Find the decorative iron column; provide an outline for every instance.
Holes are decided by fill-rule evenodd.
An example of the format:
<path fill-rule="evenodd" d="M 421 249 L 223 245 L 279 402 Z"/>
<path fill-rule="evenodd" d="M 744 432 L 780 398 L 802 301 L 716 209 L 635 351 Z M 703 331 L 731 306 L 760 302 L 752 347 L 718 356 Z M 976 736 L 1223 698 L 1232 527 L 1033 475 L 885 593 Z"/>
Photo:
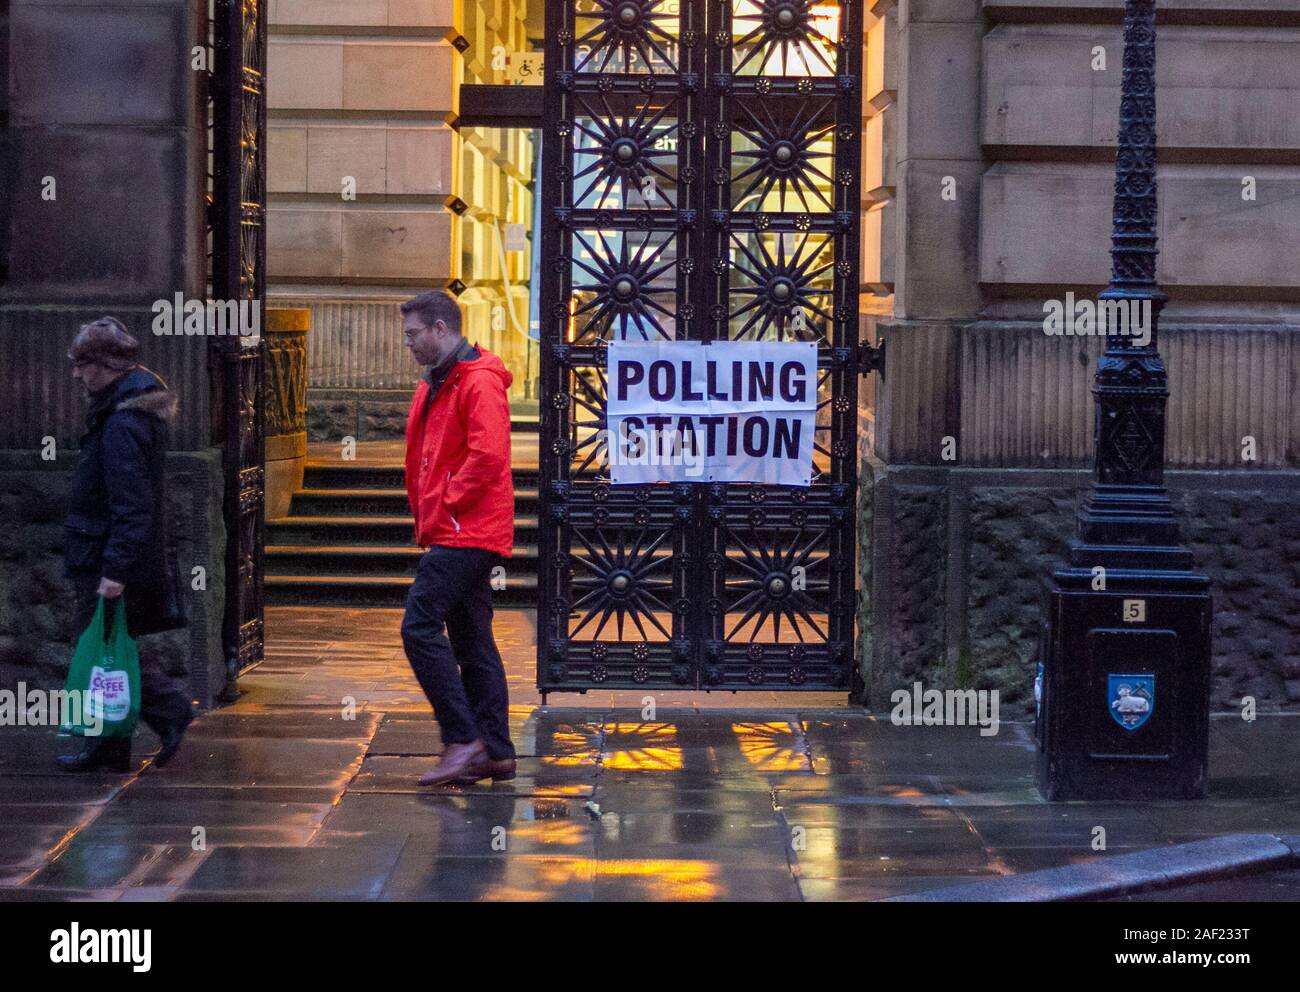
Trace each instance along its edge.
<path fill-rule="evenodd" d="M 258 311 L 258 329 L 265 292 L 266 87 L 267 22 L 265 0 L 215 0 L 212 12 L 213 71 L 211 76 L 213 176 L 210 212 L 212 236 L 212 300 L 251 306 Z M 223 635 L 227 682 L 221 700 L 234 701 L 239 675 L 263 659 L 263 590 L 264 412 L 261 404 L 264 348 L 260 335 L 213 336 L 210 357 L 217 395 L 216 424 L 224 451 L 226 549 Z"/>
<path fill-rule="evenodd" d="M 1053 573 L 1043 640 L 1043 677 L 1039 727 L 1041 789 L 1051 799 L 1192 797 L 1204 794 L 1207 752 L 1211 605 L 1206 577 L 1194 573 L 1191 553 L 1180 545 L 1178 524 L 1163 479 L 1168 379 L 1158 348 L 1158 321 L 1167 299 L 1157 286 L 1156 0 L 1126 0 L 1122 89 L 1114 200 L 1111 284 L 1099 297 L 1099 321 L 1106 316 L 1106 347 L 1096 370 L 1095 476 L 1078 518 L 1078 543 L 1072 547 L 1069 567 Z"/>
<path fill-rule="evenodd" d="M 1095 481 L 1082 514 L 1080 536 L 1086 545 L 1176 545 L 1177 527 L 1163 481 L 1167 373 L 1158 349 L 1158 321 L 1167 299 L 1156 283 L 1158 195 L 1156 171 L 1155 0 L 1127 0 L 1124 55 L 1113 217 L 1111 283 L 1098 299 L 1118 304 L 1134 316 L 1150 308 L 1150 339 L 1138 345 L 1132 336 L 1118 334 L 1117 321 L 1108 323 L 1106 346 L 1095 375 L 1096 421 Z"/>

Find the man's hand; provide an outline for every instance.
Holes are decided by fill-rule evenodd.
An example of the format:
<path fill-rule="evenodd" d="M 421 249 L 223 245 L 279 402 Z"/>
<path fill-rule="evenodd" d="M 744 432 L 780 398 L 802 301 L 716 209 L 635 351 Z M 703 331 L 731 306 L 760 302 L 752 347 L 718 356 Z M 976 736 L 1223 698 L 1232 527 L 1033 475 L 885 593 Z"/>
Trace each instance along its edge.
<path fill-rule="evenodd" d="M 109 599 L 114 599 L 122 595 L 124 588 L 123 584 L 104 577 L 102 577 L 96 593 Z"/>

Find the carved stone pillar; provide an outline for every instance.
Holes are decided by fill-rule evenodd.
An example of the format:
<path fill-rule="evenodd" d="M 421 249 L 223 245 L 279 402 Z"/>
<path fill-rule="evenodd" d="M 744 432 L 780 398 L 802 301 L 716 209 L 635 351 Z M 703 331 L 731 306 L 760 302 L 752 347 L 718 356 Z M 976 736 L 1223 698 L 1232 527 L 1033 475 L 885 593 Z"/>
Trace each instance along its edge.
<path fill-rule="evenodd" d="M 263 332 L 265 372 L 262 398 L 265 420 L 265 518 L 272 519 L 286 515 L 294 492 L 302 487 L 307 449 L 307 335 L 311 326 L 311 311 L 307 309 L 275 309 L 266 310 Z"/>

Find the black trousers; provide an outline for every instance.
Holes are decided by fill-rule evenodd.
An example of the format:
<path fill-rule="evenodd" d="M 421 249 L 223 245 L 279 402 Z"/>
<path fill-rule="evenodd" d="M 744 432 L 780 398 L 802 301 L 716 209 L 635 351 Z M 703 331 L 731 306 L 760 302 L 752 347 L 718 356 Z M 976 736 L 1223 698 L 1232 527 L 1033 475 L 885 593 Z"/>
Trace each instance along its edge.
<path fill-rule="evenodd" d="M 407 598 L 401 630 L 405 653 L 419 683 L 434 710 L 444 744 L 464 744 L 480 738 L 493 759 L 502 760 L 516 757 L 509 733 L 507 687 L 503 664 L 492 633 L 491 570 L 500 558 L 495 553 L 480 549 L 435 546 L 422 555 Z"/>
<path fill-rule="evenodd" d="M 183 659 L 173 659 L 163 650 L 164 640 L 158 634 L 137 638 L 140 669 L 141 695 L 141 719 L 161 737 L 170 727 L 179 723 L 192 708 Z M 96 578 L 74 582 L 74 606 L 73 647 L 92 619 L 98 602 L 97 588 L 100 580 Z M 111 631 L 116 607 L 116 601 L 105 600 L 105 635 Z"/>

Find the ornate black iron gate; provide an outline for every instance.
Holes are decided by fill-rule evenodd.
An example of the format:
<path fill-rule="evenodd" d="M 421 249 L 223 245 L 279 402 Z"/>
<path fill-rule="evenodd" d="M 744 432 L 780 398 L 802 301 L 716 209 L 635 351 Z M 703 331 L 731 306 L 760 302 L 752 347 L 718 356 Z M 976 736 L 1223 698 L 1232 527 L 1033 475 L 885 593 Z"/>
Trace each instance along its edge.
<path fill-rule="evenodd" d="M 581 691 L 595 687 L 849 689 L 853 657 L 855 545 L 861 0 L 547 0 L 543 210 L 541 480 L 538 683 L 541 691 Z M 811 341 L 818 343 L 818 405 L 813 481 L 809 488 L 716 484 L 611 486 L 605 435 L 606 347 L 610 340 Z"/>
<path fill-rule="evenodd" d="M 266 8 L 263 0 L 215 0 L 211 39 L 214 59 L 209 82 L 212 168 L 210 213 L 213 300 L 250 302 L 260 310 L 264 298 L 266 241 L 265 234 Z M 261 401 L 264 347 L 258 337 L 214 336 L 210 364 L 214 382 L 214 430 L 225 449 L 224 516 L 227 528 L 225 594 L 223 637 L 227 680 L 223 696 L 231 698 L 239 673 L 263 659 L 263 589 L 262 530 L 264 491 L 263 415 Z"/>

